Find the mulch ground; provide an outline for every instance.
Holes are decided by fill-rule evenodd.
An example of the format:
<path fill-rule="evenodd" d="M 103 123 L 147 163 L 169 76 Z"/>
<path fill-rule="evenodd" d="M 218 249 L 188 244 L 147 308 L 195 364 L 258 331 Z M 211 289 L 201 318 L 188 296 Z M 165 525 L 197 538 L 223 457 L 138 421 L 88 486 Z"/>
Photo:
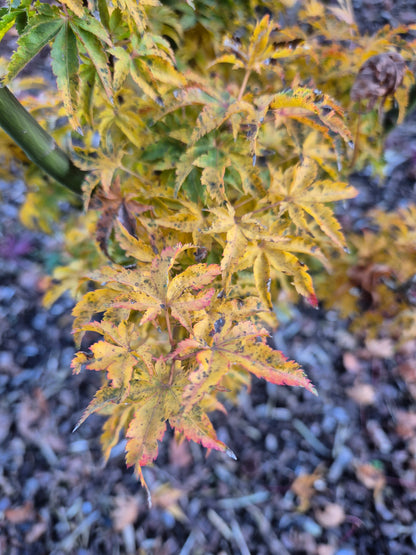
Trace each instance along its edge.
<path fill-rule="evenodd" d="M 362 345 L 335 313 L 295 306 L 275 335 L 276 346 L 303 366 L 320 393 L 318 398 L 294 388 L 278 387 L 255 380 L 251 392 L 242 392 L 238 406 L 228 406 L 228 415 L 214 414 L 212 419 L 220 437 L 237 454 L 237 462 L 213 451 L 207 458 L 205 450 L 193 444 L 176 445 L 167 434 L 155 466 L 143 470 L 154 499 L 152 509 L 147 508 L 146 496 L 130 470 L 125 467 L 123 441 L 114 448 L 107 464 L 103 465 L 99 439 L 103 418 L 93 415 L 73 434 L 72 430 L 99 385 L 99 375 L 90 371 L 72 377 L 69 365 L 74 349 L 71 337 L 71 301 L 62 298 L 48 312 L 41 307 L 43 268 L 53 265 L 55 253 L 59 252 L 59 239 L 27 231 L 18 224 L 18 210 L 24 195 L 24 185 L 0 183 L 0 254 L 2 269 L 0 276 L 0 553 L 9 555 L 112 554 L 196 555 L 200 554 L 355 555 L 375 554 L 412 555 L 416 554 L 416 423 L 415 398 L 416 364 L 412 358 L 413 378 L 405 380 L 387 343 Z M 383 187 L 361 174 L 351 178 L 362 194 L 348 206 L 351 227 L 359 221 L 369 204 L 380 203 L 393 208 L 415 198 L 416 153 L 416 123 L 411 117 L 392 142 L 390 160 L 406 146 L 407 158 L 394 165 Z M 353 2 L 371 25 L 416 21 L 415 2 Z"/>

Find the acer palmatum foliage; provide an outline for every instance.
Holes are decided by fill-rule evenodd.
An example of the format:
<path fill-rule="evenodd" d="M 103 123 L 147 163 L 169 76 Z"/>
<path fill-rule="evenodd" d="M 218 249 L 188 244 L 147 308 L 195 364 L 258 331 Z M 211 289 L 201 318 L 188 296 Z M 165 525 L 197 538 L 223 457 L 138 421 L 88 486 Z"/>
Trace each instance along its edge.
<path fill-rule="evenodd" d="M 273 305 L 278 295 L 292 302 L 302 297 L 314 307 L 318 302 L 308 267 L 329 267 L 333 247 L 343 254 L 346 243 L 332 205 L 357 194 L 342 178 L 353 137 L 354 111 L 348 124 L 344 112 L 351 104 L 349 93 L 360 67 L 370 57 L 394 45 L 404 60 L 411 58 L 413 48 L 400 37 L 406 31 L 383 29 L 374 38 L 360 35 L 351 8 L 326 9 L 320 2 L 304 2 L 299 9 L 299 24 L 284 28 L 277 23 L 286 8 L 279 2 L 262 17 L 251 3 L 230 0 L 226 2 L 130 0 L 87 2 L 68 0 L 56 3 L 22 0 L 0 12 L 0 38 L 14 25 L 19 33 L 18 43 L 2 82 L 23 91 L 35 84 L 15 77 L 46 44 L 51 44 L 52 68 L 62 100 L 49 91 L 37 99 L 29 95 L 21 100 L 57 138 L 77 138 L 72 157 L 88 174 L 83 186 L 84 215 L 73 216 L 66 224 L 67 263 L 56 269 L 45 299 L 50 304 L 66 289 L 80 299 L 74 310 L 75 339 L 82 348 L 73 359 L 73 370 L 102 371 L 105 380 L 80 421 L 95 411 L 108 415 L 101 440 L 106 459 L 122 431 L 127 438 L 127 461 L 145 484 L 141 468 L 154 460 L 168 424 L 182 437 L 233 455 L 217 437 L 207 414 L 216 409 L 224 411 L 223 396 L 235 399 L 239 389 L 249 384 L 251 374 L 277 384 L 297 386 L 316 392 L 301 368 L 267 343 L 268 331 L 277 325 Z M 21 215 L 29 226 L 37 222 L 45 229 L 60 218 L 57 200 L 39 171 L 31 165 L 26 177 L 37 186 L 29 195 Z M 369 113 L 360 128 L 360 163 L 378 160 L 373 113 Z M 394 90 L 403 117 L 412 76 L 404 71 L 403 86 Z"/>

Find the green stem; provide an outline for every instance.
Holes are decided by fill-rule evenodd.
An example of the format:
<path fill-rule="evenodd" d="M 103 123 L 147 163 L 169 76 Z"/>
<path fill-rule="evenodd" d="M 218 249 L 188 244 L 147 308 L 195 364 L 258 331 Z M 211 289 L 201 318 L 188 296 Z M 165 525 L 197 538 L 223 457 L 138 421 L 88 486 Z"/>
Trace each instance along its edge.
<path fill-rule="evenodd" d="M 7 87 L 1 87 L 0 92 L 0 125 L 25 153 L 31 161 L 61 184 L 80 196 L 82 192 L 82 184 L 86 177 L 87 173 L 74 165 L 65 152 L 61 150 L 54 140 L 37 122 L 19 102 Z"/>

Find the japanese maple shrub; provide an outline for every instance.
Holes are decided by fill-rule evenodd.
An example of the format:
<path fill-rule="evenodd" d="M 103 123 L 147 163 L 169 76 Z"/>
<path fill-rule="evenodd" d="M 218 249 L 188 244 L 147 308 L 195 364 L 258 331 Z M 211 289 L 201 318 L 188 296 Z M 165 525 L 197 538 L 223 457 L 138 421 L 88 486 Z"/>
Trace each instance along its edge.
<path fill-rule="evenodd" d="M 373 42 L 360 36 L 355 25 L 348 22 L 348 2 L 329 12 L 317 1 L 303 2 L 298 26 L 291 23 L 284 9 L 294 2 L 253 3 L 248 1 L 178 0 L 100 0 L 51 2 L 16 0 L 0 11 L 0 38 L 14 26 L 20 37 L 3 78 L 50 133 L 69 150 L 78 170 L 70 167 L 61 182 L 76 192 L 81 180 L 84 212 L 70 217 L 64 225 L 67 261 L 56 268 L 44 301 L 51 303 L 67 289 L 79 300 L 74 309 L 74 334 L 80 348 L 71 364 L 75 373 L 85 368 L 103 373 L 104 381 L 80 421 L 95 411 L 107 415 L 101 441 L 107 459 L 121 432 L 127 436 L 126 459 L 144 484 L 141 468 L 154 460 L 168 424 L 181 436 L 233 456 L 232 451 L 218 439 L 207 414 L 214 410 L 225 410 L 221 398 L 234 396 L 250 382 L 250 373 L 276 384 L 299 386 L 316 393 L 302 369 L 268 344 L 269 331 L 277 325 L 273 304 L 277 297 L 295 302 L 299 295 L 314 307 L 318 302 L 308 268 L 310 261 L 329 268 L 328 254 L 333 247 L 342 252 L 346 244 L 331 203 L 353 197 L 357 192 L 339 177 L 352 140 L 342 105 L 329 95 L 334 94 L 346 106 L 353 79 L 364 59 L 396 45 L 406 59 L 407 51 L 397 32 Z M 21 215 L 28 225 L 38 222 L 45 230 L 61 218 L 49 180 L 31 164 L 27 172 L 29 194 Z M 38 97 L 23 92 L 32 85 L 15 77 L 46 44 L 51 44 L 51 65 L 62 101 L 49 89 Z M 363 146 L 370 131 L 362 124 Z M 45 198 L 51 199 L 52 211 L 45 210 Z M 337 71 L 342 71 L 342 83 L 337 82 Z"/>

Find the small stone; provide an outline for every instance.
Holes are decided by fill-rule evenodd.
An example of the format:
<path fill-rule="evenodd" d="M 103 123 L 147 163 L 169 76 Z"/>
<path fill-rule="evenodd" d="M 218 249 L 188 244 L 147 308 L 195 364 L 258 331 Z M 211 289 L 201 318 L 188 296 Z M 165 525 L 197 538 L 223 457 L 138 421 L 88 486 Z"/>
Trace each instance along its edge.
<path fill-rule="evenodd" d="M 278 445 L 277 439 L 275 435 L 268 433 L 265 439 L 265 446 L 267 450 L 271 452 L 275 452 L 277 451 Z"/>

